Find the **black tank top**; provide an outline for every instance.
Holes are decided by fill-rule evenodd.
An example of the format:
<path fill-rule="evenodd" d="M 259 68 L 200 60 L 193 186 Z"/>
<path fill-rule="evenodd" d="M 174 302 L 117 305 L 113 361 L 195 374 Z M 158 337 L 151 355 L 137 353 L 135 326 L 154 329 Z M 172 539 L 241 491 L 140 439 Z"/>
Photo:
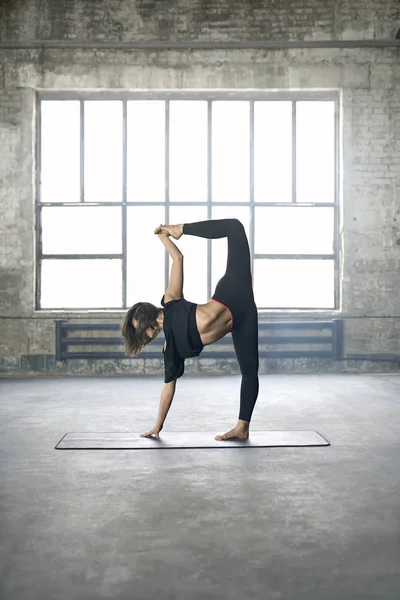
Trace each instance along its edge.
<path fill-rule="evenodd" d="M 182 298 L 164 303 L 164 295 L 161 300 L 161 303 L 164 308 L 164 322 L 163 326 L 166 343 L 166 347 L 165 351 L 163 350 L 164 357 L 165 377 L 164 382 L 168 383 L 182 376 L 184 372 L 184 359 L 199 355 L 204 348 L 196 324 L 196 312 L 197 304 L 193 303 Z"/>

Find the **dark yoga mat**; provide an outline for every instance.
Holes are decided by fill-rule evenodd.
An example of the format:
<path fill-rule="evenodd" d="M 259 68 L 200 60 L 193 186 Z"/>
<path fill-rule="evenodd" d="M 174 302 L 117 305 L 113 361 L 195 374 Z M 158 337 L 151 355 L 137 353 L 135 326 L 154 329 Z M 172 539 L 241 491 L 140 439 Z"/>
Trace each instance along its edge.
<path fill-rule="evenodd" d="M 184 448 L 214 448 L 237 447 L 285 447 L 308 446 L 330 446 L 329 442 L 315 431 L 251 431 L 249 440 L 237 440 L 219 441 L 214 439 L 218 432 L 161 432 L 160 439 L 140 437 L 140 433 L 122 432 L 75 432 L 67 433 L 54 448 L 57 449 L 161 449 Z"/>

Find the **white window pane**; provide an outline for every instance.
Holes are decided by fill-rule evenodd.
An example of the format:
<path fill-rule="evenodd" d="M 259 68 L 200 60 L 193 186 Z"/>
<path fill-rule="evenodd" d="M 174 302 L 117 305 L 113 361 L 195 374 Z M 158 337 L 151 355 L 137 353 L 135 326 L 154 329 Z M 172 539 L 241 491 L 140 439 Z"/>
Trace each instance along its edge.
<path fill-rule="evenodd" d="M 85 187 L 85 202 L 122 202 L 122 173 L 123 169 L 122 156 L 122 137 L 123 133 L 122 122 L 122 101 L 84 101 L 84 131 L 85 163 L 84 169 Z"/>
<path fill-rule="evenodd" d="M 250 128 L 249 124 L 250 114 L 250 105 L 248 101 L 214 101 L 212 105 L 212 199 L 216 202 L 249 202 L 249 176 L 250 172 L 249 165 L 250 154 L 249 145 Z"/>
<path fill-rule="evenodd" d="M 121 207 L 88 207 L 81 206 L 77 207 L 42 207 L 42 248 L 44 254 L 116 254 L 122 252 Z"/>
<path fill-rule="evenodd" d="M 154 233 L 155 228 L 162 223 L 165 223 L 165 210 L 163 206 L 150 206 L 148 207 L 128 207 L 127 222 L 128 227 L 127 246 L 127 302 L 129 307 L 138 302 L 148 302 L 160 307 L 160 301 L 165 291 L 165 247 Z"/>
<path fill-rule="evenodd" d="M 179 240 L 175 242 L 184 256 L 184 285 L 183 290 L 185 299 L 197 303 L 206 303 L 209 299 L 207 296 L 207 240 L 204 238 L 183 235 Z M 176 224 L 187 223 L 207 220 L 207 207 L 186 207 L 172 206 L 170 209 L 170 224 Z M 172 263 L 171 259 L 169 265 L 171 270 Z"/>
<path fill-rule="evenodd" d="M 207 101 L 170 101 L 170 108 L 169 152 L 170 168 L 170 186 L 169 190 L 171 202 L 203 202 L 207 200 Z"/>
<path fill-rule="evenodd" d="M 278 260 L 256 259 L 254 263 L 254 275 L 253 279 L 255 300 L 258 308 L 334 308 L 334 260 Z"/>
<path fill-rule="evenodd" d="M 127 101 L 127 197 L 129 202 L 164 202 L 165 198 L 165 101 Z"/>
<path fill-rule="evenodd" d="M 80 197 L 80 101 L 41 101 L 41 198 L 41 202 L 79 202 Z"/>
<path fill-rule="evenodd" d="M 256 202 L 291 202 L 292 198 L 292 102 L 282 101 L 255 101 L 254 106 L 254 198 Z"/>
<path fill-rule="evenodd" d="M 225 274 L 227 263 L 227 238 L 218 239 L 212 240 L 212 295 L 220 278 Z M 246 207 L 212 206 L 212 219 L 238 218 L 241 221 L 245 229 L 248 240 L 249 240 L 250 213 L 250 209 Z"/>
<path fill-rule="evenodd" d="M 296 111 L 297 146 L 296 150 L 297 162 L 297 202 L 334 202 L 334 182 L 335 132 L 334 119 L 335 103 L 331 101 L 298 101 Z"/>
<path fill-rule="evenodd" d="M 334 209 L 326 207 L 317 208 L 305 207 L 261 207 L 255 209 L 255 254 L 331 254 L 333 250 L 334 228 Z"/>
<path fill-rule="evenodd" d="M 41 309 L 52 308 L 62 309 L 77 308 L 95 309 L 104 308 L 122 308 L 122 269 L 121 260 L 99 260 L 95 259 L 79 260 L 52 260 L 46 260 L 42 261 L 41 278 Z"/>

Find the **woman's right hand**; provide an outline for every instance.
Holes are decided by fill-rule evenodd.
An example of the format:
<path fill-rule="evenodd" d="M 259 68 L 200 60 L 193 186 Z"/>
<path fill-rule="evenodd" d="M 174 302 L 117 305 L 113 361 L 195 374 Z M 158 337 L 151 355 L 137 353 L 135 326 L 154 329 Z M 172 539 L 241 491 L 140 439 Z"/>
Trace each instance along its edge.
<path fill-rule="evenodd" d="M 159 433 L 163 428 L 162 424 L 161 426 L 156 425 L 149 431 L 145 433 L 140 435 L 140 437 L 148 437 L 155 436 L 156 439 L 159 439 Z"/>

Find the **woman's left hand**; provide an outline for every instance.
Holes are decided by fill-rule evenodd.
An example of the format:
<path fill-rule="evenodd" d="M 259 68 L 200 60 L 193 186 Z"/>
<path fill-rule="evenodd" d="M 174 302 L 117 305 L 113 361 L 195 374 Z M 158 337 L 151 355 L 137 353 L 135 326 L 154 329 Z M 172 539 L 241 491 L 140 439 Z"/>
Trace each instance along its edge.
<path fill-rule="evenodd" d="M 156 234 L 163 234 L 167 236 L 168 237 L 172 237 L 178 241 L 183 234 L 183 225 L 165 225 L 159 224 L 161 225 L 157 227 L 154 232 Z"/>
<path fill-rule="evenodd" d="M 168 236 L 172 235 L 171 234 L 166 225 L 161 225 L 161 224 L 154 230 L 154 234 L 160 235 L 160 234 Z"/>

